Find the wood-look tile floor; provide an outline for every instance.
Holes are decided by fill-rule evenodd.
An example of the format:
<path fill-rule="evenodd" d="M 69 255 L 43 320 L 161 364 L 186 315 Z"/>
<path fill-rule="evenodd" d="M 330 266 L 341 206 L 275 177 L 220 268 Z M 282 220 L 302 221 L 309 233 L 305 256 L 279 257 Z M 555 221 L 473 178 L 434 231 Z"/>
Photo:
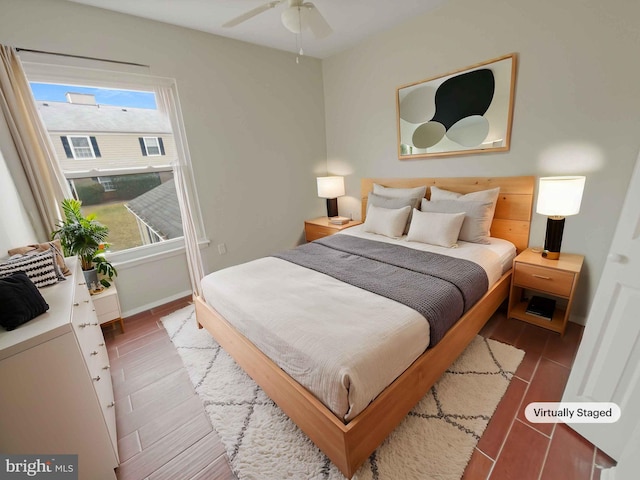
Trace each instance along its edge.
<path fill-rule="evenodd" d="M 212 428 L 178 355 L 160 321 L 161 317 L 187 305 L 191 298 L 186 298 L 125 319 L 125 334 L 117 323 L 105 329 L 115 395 L 119 453 L 121 465 L 117 470 L 118 480 L 234 480 L 222 443 Z M 612 465 L 611 460 L 588 442 L 564 425 L 543 424 L 531 425 L 524 416 L 524 408 L 531 401 L 560 401 L 582 333 L 582 327 L 571 322 L 564 337 L 549 331 L 514 320 L 507 320 L 504 310 L 499 310 L 486 325 L 481 334 L 523 349 L 526 355 L 499 406 L 478 444 L 465 472 L 464 480 L 599 480 L 601 469 Z"/>
<path fill-rule="evenodd" d="M 116 416 L 120 466 L 116 471 L 118 480 L 235 480 L 235 475 L 231 472 L 223 445 L 212 427 L 199 398 L 195 392 L 177 351 L 171 342 L 160 321 L 162 317 L 191 303 L 189 297 L 125 319 L 125 334 L 121 333 L 118 323 L 106 328 L 104 332 L 109 354 L 116 407 Z"/>
<path fill-rule="evenodd" d="M 504 310 L 499 310 L 489 321 L 480 333 L 485 336 L 517 347 L 525 351 L 525 356 L 478 444 L 468 465 L 463 480 L 599 480 L 602 469 L 613 466 L 612 460 L 564 424 L 532 424 L 525 419 L 524 410 L 529 403 L 535 401 L 560 401 L 582 336 L 583 327 L 574 323 L 569 323 L 564 337 L 545 329 L 507 318 Z"/>

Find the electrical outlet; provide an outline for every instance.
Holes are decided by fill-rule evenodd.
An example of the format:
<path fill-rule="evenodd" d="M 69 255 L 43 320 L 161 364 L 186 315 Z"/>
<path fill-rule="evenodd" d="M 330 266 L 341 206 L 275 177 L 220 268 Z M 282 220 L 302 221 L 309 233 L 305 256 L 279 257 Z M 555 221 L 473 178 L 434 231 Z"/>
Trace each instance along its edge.
<path fill-rule="evenodd" d="M 223 255 L 227 253 L 226 245 L 223 243 L 219 244 L 218 244 L 217 248 L 220 255 Z"/>

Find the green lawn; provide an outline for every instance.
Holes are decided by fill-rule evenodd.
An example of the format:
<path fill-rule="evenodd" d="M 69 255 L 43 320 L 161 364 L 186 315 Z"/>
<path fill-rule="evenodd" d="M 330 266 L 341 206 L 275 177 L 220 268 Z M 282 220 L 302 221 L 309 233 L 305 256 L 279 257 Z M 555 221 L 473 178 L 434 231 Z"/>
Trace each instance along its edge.
<path fill-rule="evenodd" d="M 110 251 L 118 251 L 142 245 L 142 243 L 135 217 L 124 206 L 125 202 L 121 201 L 99 205 L 82 206 L 82 211 L 85 216 L 91 213 L 96 213 L 96 220 L 109 227 L 110 230 L 108 240 L 111 245 Z"/>

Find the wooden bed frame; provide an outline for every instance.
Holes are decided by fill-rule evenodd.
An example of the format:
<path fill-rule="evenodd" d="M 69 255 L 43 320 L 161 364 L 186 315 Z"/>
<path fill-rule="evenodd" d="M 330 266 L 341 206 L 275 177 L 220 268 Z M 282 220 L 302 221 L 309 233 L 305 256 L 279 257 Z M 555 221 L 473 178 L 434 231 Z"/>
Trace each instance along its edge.
<path fill-rule="evenodd" d="M 312 394 L 294 380 L 232 326 L 201 297 L 194 296 L 198 325 L 207 329 L 216 340 L 254 380 L 265 392 L 329 458 L 347 478 L 351 478 L 358 469 L 463 351 L 497 309 L 508 296 L 511 274 L 510 270 L 452 327 L 438 344 L 424 353 L 362 412 L 346 425 Z M 363 179 L 361 185 L 363 221 L 365 217 L 367 196 L 375 183 L 390 187 L 436 186 L 461 193 L 466 193 L 500 186 L 501 190 L 491 229 L 492 236 L 510 240 L 521 252 L 528 244 L 535 177 L 496 177 L 492 178 L 459 178 Z"/>

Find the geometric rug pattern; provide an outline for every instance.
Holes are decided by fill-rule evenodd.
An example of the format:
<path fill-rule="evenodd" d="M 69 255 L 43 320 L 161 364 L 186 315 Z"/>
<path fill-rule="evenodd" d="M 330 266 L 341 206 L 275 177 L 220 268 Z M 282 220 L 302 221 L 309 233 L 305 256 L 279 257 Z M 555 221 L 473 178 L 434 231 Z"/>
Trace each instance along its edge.
<path fill-rule="evenodd" d="M 341 480 L 345 478 L 331 462 L 265 394 L 255 383 L 214 340 L 206 330 L 197 328 L 194 307 L 190 305 L 162 319 L 163 324 L 180 355 L 196 391 L 225 447 L 233 470 L 239 480 Z M 524 355 L 524 351 L 478 335 L 441 378 L 355 474 L 353 478 L 360 480 L 425 480 L 459 480 L 480 438 Z"/>

